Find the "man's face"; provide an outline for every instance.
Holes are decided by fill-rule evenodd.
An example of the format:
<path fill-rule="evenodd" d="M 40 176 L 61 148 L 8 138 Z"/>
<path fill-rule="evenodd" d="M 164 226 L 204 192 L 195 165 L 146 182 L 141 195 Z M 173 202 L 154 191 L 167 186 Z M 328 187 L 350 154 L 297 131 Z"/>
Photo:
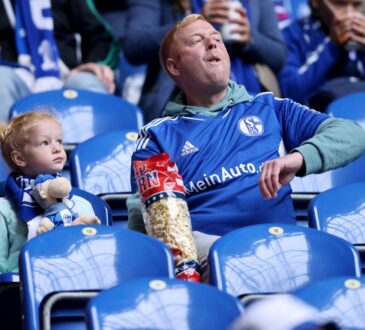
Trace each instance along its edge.
<path fill-rule="evenodd" d="M 173 75 L 182 88 L 185 86 L 193 87 L 216 88 L 221 86 L 225 88 L 228 82 L 230 73 L 230 61 L 228 53 L 218 31 L 214 29 L 212 25 L 205 21 L 199 19 L 175 33 L 174 46 L 172 50 L 171 57 L 175 63 Z"/>
<path fill-rule="evenodd" d="M 334 18 L 341 19 L 347 16 L 350 16 L 358 13 L 362 13 L 365 0 L 312 0 L 312 5 L 317 11 L 323 22 L 328 26 L 333 22 Z"/>

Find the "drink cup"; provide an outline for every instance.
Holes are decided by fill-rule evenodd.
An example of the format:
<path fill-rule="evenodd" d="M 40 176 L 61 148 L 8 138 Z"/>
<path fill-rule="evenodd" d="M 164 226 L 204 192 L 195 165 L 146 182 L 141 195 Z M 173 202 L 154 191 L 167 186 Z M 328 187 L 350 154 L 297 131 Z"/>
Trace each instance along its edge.
<path fill-rule="evenodd" d="M 225 43 L 233 42 L 239 40 L 240 38 L 240 34 L 238 33 L 232 32 L 239 27 L 239 25 L 235 23 L 230 23 L 232 22 L 228 21 L 227 22 L 223 24 L 221 28 L 221 32 L 222 38 Z M 240 18 L 240 14 L 236 11 L 236 8 L 242 7 L 242 5 L 240 1 L 236 0 L 231 0 L 230 3 L 230 7 L 229 16 L 230 20 Z"/>

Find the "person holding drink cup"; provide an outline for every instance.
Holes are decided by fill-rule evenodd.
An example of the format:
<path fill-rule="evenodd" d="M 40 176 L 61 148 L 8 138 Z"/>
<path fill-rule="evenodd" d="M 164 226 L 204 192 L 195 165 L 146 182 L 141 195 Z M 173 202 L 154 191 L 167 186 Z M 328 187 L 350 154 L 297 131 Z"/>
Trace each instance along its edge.
<path fill-rule="evenodd" d="M 225 35 L 223 30 L 234 33 L 234 39 L 225 39 L 232 62 L 231 79 L 246 86 L 250 92 L 255 93 L 266 90 L 277 92 L 277 82 L 274 74 L 278 73 L 285 62 L 286 46 L 282 35 L 278 27 L 278 22 L 273 6 L 272 0 L 157 0 L 126 0 L 127 14 L 126 32 L 122 41 L 124 55 L 131 64 L 147 64 L 146 76 L 139 104 L 143 111 L 146 123 L 160 116 L 167 102 L 174 99 L 180 89 L 162 68 L 159 62 L 158 55 L 161 41 L 163 37 L 173 25 L 191 13 L 199 13 Z M 266 74 L 274 78 L 274 83 L 266 78 Z M 231 8 L 232 4 L 235 9 Z"/>
<path fill-rule="evenodd" d="M 299 102 L 304 103 L 320 111 L 324 112 L 329 104 L 336 99 L 347 94 L 365 90 L 365 17 L 363 13 L 364 0 L 309 0 L 311 15 L 293 22 L 283 30 L 284 37 L 288 45 L 288 55 L 286 64 L 278 75 L 282 96 L 291 98 Z"/>

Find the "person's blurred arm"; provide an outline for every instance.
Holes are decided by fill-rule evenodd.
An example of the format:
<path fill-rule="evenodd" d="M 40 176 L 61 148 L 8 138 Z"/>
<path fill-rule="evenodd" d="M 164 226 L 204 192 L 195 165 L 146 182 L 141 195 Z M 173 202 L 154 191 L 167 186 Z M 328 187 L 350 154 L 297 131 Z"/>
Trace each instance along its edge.
<path fill-rule="evenodd" d="M 299 102 L 303 102 L 310 97 L 325 83 L 328 74 L 339 59 L 341 52 L 340 48 L 331 41 L 329 37 L 319 31 L 304 31 L 302 25 L 298 22 L 294 22 L 282 31 L 288 46 L 288 51 L 286 63 L 278 75 L 278 78 L 282 96 L 292 98 Z M 313 52 L 309 43 L 314 42 L 318 44 Z M 312 40 L 313 37 L 317 40 Z"/>
<path fill-rule="evenodd" d="M 25 223 L 18 218 L 13 208 L 8 200 L 2 197 L 0 200 L 0 273 L 13 272 L 18 272 L 18 259 L 20 251 L 26 241 L 27 237 L 27 227 Z"/>
<path fill-rule="evenodd" d="M 73 0 L 69 2 L 68 12 L 64 7 L 64 15 L 69 15 L 70 28 L 74 29 L 69 33 L 78 33 L 81 37 L 81 63 L 95 63 L 108 66 L 112 69 L 116 68 L 118 64 L 119 46 L 118 40 L 113 35 L 107 23 L 97 11 L 92 1 L 78 0 Z"/>
<path fill-rule="evenodd" d="M 278 25 L 278 21 L 274 10 L 272 0 L 260 0 L 250 6 L 254 7 L 251 14 L 253 23 L 258 22 L 255 24 L 251 24 L 251 40 L 244 49 L 245 53 L 250 54 L 256 62 L 266 64 L 275 72 L 278 72 L 284 64 L 286 56 L 287 47 Z"/>
<path fill-rule="evenodd" d="M 128 61 L 132 64 L 141 64 L 149 62 L 153 58 L 158 59 L 160 44 L 164 36 L 177 21 L 172 21 L 168 24 L 161 25 L 161 15 L 165 12 L 168 16 L 173 11 L 168 8 L 162 9 L 160 0 L 127 0 L 127 19 L 125 37 L 122 42 L 122 49 Z"/>

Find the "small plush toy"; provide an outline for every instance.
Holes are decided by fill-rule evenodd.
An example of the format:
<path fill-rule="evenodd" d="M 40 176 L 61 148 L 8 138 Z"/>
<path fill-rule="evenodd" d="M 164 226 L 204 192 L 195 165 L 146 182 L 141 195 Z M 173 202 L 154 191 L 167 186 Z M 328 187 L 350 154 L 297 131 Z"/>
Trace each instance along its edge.
<path fill-rule="evenodd" d="M 32 192 L 33 199 L 44 209 L 44 215 L 36 231 L 37 235 L 50 230 L 58 226 L 65 226 L 83 224 L 100 224 L 100 220 L 95 216 L 86 216 L 80 215 L 70 209 L 69 204 L 68 196 L 72 188 L 70 182 L 65 177 L 54 177 L 50 175 L 39 175 L 35 180 L 34 186 Z"/>

